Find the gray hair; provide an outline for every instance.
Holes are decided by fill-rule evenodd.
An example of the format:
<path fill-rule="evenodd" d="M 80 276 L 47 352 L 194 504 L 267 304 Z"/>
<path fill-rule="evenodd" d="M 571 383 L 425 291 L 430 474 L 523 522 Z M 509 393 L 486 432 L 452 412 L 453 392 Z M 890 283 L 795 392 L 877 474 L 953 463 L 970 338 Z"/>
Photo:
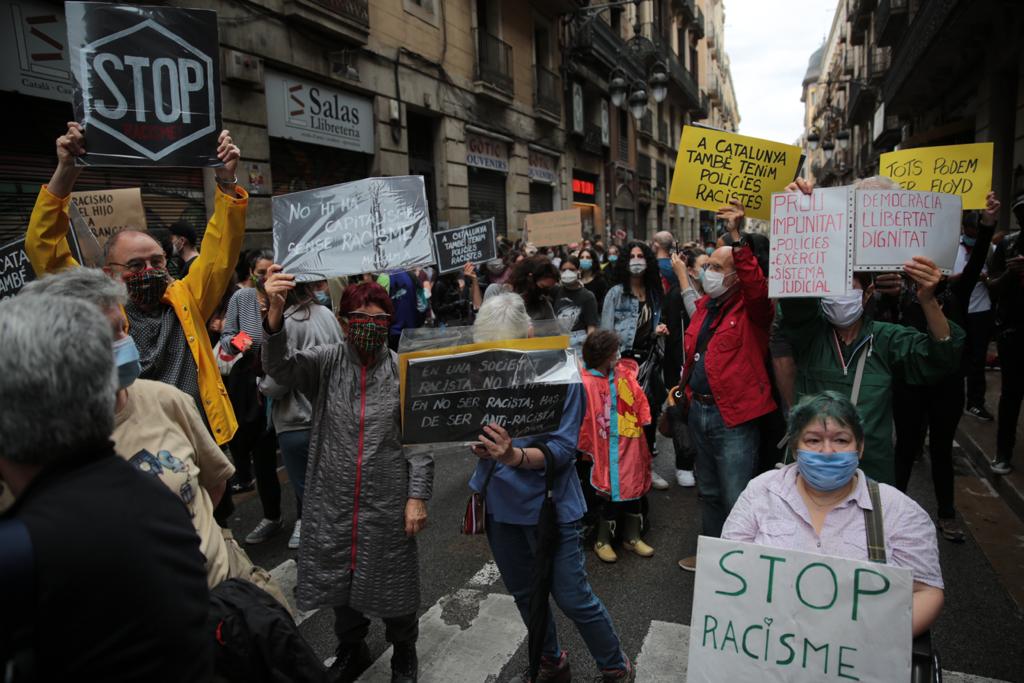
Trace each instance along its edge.
<path fill-rule="evenodd" d="M 526 338 L 529 333 L 531 322 L 521 295 L 509 292 L 502 292 L 486 299 L 481 306 L 473 326 L 473 333 L 474 341 L 478 342 L 495 341 L 509 339 Z"/>
<path fill-rule="evenodd" d="M 68 297 L 92 303 L 103 312 L 124 305 L 127 299 L 126 287 L 122 282 L 111 277 L 100 269 L 80 267 L 69 268 L 57 273 L 49 274 L 38 280 L 29 283 L 22 289 L 22 295 L 45 295 Z"/>
<path fill-rule="evenodd" d="M 659 231 L 654 234 L 652 240 L 655 244 L 663 249 L 667 250 L 671 248 L 674 242 L 674 237 L 670 231 Z"/>
<path fill-rule="evenodd" d="M 110 437 L 113 431 L 116 384 L 112 348 L 113 338 L 109 323 L 94 304 L 49 294 L 20 295 L 0 302 L 0 401 L 0 456 L 14 462 L 42 466 L 74 454 L 78 448 Z"/>
<path fill-rule="evenodd" d="M 854 181 L 853 185 L 855 189 L 864 190 L 898 190 L 902 188 L 897 182 L 890 178 L 876 175 L 860 179 Z"/>

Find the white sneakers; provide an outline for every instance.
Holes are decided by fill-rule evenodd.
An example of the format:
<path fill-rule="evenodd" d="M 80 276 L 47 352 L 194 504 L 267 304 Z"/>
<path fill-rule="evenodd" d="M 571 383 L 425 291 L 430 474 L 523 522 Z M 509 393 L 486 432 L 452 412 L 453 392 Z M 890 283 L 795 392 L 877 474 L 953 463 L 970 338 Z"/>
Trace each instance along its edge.
<path fill-rule="evenodd" d="M 694 472 L 691 470 L 684 470 L 676 469 L 676 482 L 681 487 L 695 487 L 695 481 Z"/>
<path fill-rule="evenodd" d="M 294 525 L 292 533 L 288 542 L 288 549 L 296 549 L 300 546 L 301 526 L 301 519 L 297 519 Z"/>
<path fill-rule="evenodd" d="M 663 478 L 652 468 L 651 473 L 651 478 L 652 488 L 659 490 L 668 490 L 670 487 L 669 483 Z"/>

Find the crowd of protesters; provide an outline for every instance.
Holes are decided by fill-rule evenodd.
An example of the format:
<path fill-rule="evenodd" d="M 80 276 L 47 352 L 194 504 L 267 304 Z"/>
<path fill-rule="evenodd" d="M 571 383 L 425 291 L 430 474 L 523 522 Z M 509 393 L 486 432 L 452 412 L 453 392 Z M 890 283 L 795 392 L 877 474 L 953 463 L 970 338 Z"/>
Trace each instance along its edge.
<path fill-rule="evenodd" d="M 610 615 L 589 584 L 579 546 L 581 535 L 604 563 L 618 562 L 616 547 L 647 559 L 656 552 L 644 539 L 653 491 L 671 487 L 652 469 L 656 458 L 674 457 L 676 485 L 697 488 L 701 534 L 866 559 L 880 538 L 888 562 L 914 571 L 913 634 L 925 632 L 942 610 L 943 590 L 934 523 L 904 492 L 927 435 L 938 508 L 938 534 L 954 543 L 965 540 L 954 505 L 952 443 L 959 418 L 994 420 L 984 401 L 989 343 L 996 340 L 1002 379 L 995 474 L 1009 473 L 1024 385 L 1024 259 L 1017 232 L 997 238 L 999 201 L 990 193 L 985 211 L 965 213 L 956 273 L 948 278 L 926 257 L 915 257 L 898 273 L 854 275 L 847 294 L 821 299 L 769 299 L 767 238 L 745 232 L 745 208 L 735 200 L 718 210 L 722 234 L 714 244 L 677 243 L 670 232 L 657 232 L 649 242 L 590 235 L 578 243 L 552 246 L 500 239 L 496 259 L 441 276 L 429 267 L 299 283 L 264 251 L 241 253 L 248 196 L 234 176 L 240 153 L 226 130 L 219 138 L 215 209 L 199 243 L 193 225 L 174 224 L 164 245 L 143 231 L 123 230 L 105 244 L 103 269 L 80 267 L 68 248 L 68 203 L 86 143 L 82 127 L 72 122 L 57 142 L 57 170 L 40 192 L 26 234 L 26 251 L 40 279 L 0 307 L 1 479 L 15 496 L 0 524 L 0 540 L 14 552 L 0 567 L 10 587 L 35 583 L 0 613 L 1 656 L 9 671 L 50 679 L 151 680 L 271 680 L 258 674 L 284 665 L 290 680 L 354 681 L 372 662 L 365 640 L 371 617 L 383 619 L 392 650 L 392 682 L 416 681 L 420 595 L 416 537 L 426 524 L 435 468 L 430 451 L 402 449 L 398 350 L 406 329 L 467 327 L 476 341 L 517 340 L 548 320 L 567 336 L 583 380 L 567 393 L 558 429 L 531 439 L 513 439 L 499 424 L 484 425 L 473 452 L 481 459 L 468 485 L 486 501 L 486 534 L 503 580 L 528 625 L 542 630 L 529 679 L 569 681 L 568 663 L 549 613 L 533 621 L 531 571 L 543 537 L 556 539 L 550 590 L 557 604 L 577 626 L 605 681 L 627 680 L 633 674 Z M 284 531 L 278 452 L 298 503 L 288 545 L 298 553 L 298 608 L 332 608 L 338 644 L 334 664 L 326 670 L 295 628 L 290 606 L 269 574 L 252 563 L 227 526 L 234 496 L 256 489 L 263 517 L 243 538 L 251 546 Z M 680 569 L 696 572 L 695 537 L 673 543 Z M 158 665 L 148 656 L 156 647 L 190 654 Z M 547 498 L 557 505 L 548 530 L 539 525 Z M 863 189 L 894 187 L 886 178 L 860 180 Z M 657 449 L 657 432 L 671 438 L 672 455 Z M 106 585 L 137 592 L 104 599 Z M 1024 224 L 1024 196 L 1011 207 Z M 885 517 L 861 513 L 882 505 Z M 799 180 L 788 191 L 812 191 Z"/>

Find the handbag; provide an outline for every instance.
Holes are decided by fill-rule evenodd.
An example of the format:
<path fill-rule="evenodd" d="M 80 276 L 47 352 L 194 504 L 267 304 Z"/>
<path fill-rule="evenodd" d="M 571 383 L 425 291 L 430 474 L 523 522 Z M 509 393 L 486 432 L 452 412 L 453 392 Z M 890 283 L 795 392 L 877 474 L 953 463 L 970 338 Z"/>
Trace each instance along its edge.
<path fill-rule="evenodd" d="M 487 474 L 481 491 L 472 493 L 467 503 L 461 529 L 462 535 L 479 535 L 485 533 L 486 529 L 486 491 L 496 467 L 496 462 L 492 461 L 490 469 Z"/>

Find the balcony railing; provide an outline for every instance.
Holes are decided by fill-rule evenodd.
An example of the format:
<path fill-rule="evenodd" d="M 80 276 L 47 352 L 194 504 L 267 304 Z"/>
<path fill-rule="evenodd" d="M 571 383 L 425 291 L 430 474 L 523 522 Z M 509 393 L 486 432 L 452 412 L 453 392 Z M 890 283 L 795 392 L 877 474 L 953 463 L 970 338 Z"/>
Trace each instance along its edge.
<path fill-rule="evenodd" d="M 858 122 L 867 120 L 873 112 L 873 108 L 875 101 L 875 90 L 871 87 L 865 85 L 859 81 L 851 81 L 849 85 L 848 114 L 848 125 L 853 125 Z"/>
<path fill-rule="evenodd" d="M 875 0 L 850 0 L 849 11 L 850 27 L 851 25 L 850 42 L 853 45 L 863 45 L 865 40 L 866 33 L 871 23 L 871 11 L 875 6 Z"/>
<path fill-rule="evenodd" d="M 692 115 L 695 120 L 702 120 L 707 118 L 710 113 L 710 106 L 709 99 L 706 93 L 702 92 L 700 95 L 699 104 L 693 111 Z"/>
<path fill-rule="evenodd" d="M 673 13 L 682 18 L 684 22 L 692 22 L 696 17 L 697 8 L 695 0 L 672 0 L 671 6 Z"/>
<path fill-rule="evenodd" d="M 695 36 L 698 40 L 705 37 L 705 20 L 703 11 L 699 8 L 697 8 L 697 15 L 691 27 Z"/>
<path fill-rule="evenodd" d="M 871 49 L 870 56 L 871 60 L 870 65 L 870 74 L 872 78 L 882 78 L 888 70 L 891 64 L 891 56 L 889 48 L 884 47 Z"/>
<path fill-rule="evenodd" d="M 664 120 L 659 120 L 658 125 L 658 141 L 664 144 L 668 144 L 668 122 Z"/>
<path fill-rule="evenodd" d="M 683 92 L 685 102 L 687 107 L 692 108 L 696 106 L 699 102 L 699 89 L 693 76 L 682 64 L 679 59 L 671 50 L 667 50 L 668 61 L 671 81 Z"/>
<path fill-rule="evenodd" d="M 513 92 L 512 65 L 512 50 L 511 46 L 483 30 L 475 29 L 475 35 L 477 50 L 476 80 L 499 90 L 511 96 Z"/>
<path fill-rule="evenodd" d="M 562 100 L 561 83 L 559 76 L 546 68 L 537 65 L 534 70 L 535 82 L 534 100 L 536 108 L 557 118 L 561 118 L 561 104 Z"/>
<path fill-rule="evenodd" d="M 637 159 L 637 174 L 641 183 L 645 182 L 649 185 L 652 178 L 652 161 L 651 157 L 645 154 L 638 154 Z"/>
<path fill-rule="evenodd" d="M 875 15 L 875 32 L 878 45 L 883 46 L 893 46 L 897 44 L 906 28 L 908 15 L 908 0 L 880 0 Z"/>
<path fill-rule="evenodd" d="M 622 48 L 625 43 L 599 15 L 588 17 L 579 17 L 572 22 L 572 34 L 570 42 L 570 51 L 573 57 L 589 62 L 599 64 L 602 68 L 609 70 L 620 65 Z"/>
<path fill-rule="evenodd" d="M 290 20 L 299 22 L 318 32 L 340 39 L 342 43 L 350 43 L 365 44 L 369 31 L 369 0 L 284 0 L 282 7 L 283 14 Z"/>
<path fill-rule="evenodd" d="M 313 0 L 314 2 L 347 19 L 364 26 L 369 27 L 369 19 L 368 0 Z"/>

